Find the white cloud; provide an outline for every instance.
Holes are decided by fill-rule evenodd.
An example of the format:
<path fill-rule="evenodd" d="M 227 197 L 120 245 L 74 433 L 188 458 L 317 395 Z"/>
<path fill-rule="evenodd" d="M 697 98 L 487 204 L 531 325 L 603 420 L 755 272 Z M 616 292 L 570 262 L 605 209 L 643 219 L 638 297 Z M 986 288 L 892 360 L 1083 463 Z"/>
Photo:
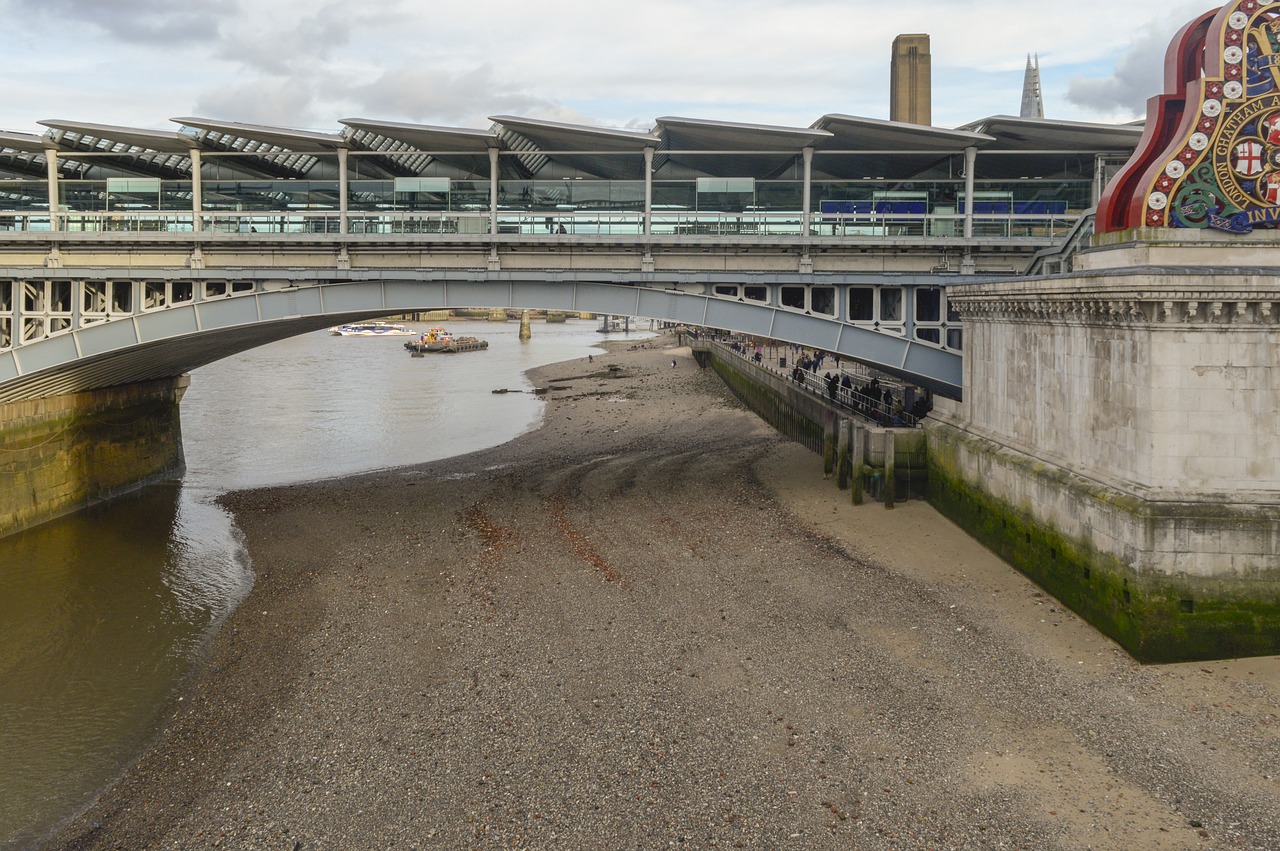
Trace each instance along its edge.
<path fill-rule="evenodd" d="M 1171 26 L 1172 21 L 1150 22 L 1136 32 L 1126 51 L 1117 59 L 1112 73 L 1097 77 L 1079 76 L 1071 78 L 1066 96 L 1071 103 L 1090 113 L 1121 118 L 1145 115 L 1145 103 L 1150 97 L 1162 93 L 1164 58 L 1172 38 L 1178 28 L 1190 18 L 1190 14 L 1177 17 L 1178 25 Z"/>
<path fill-rule="evenodd" d="M 667 114 L 805 126 L 827 111 L 887 118 L 890 43 L 898 32 L 927 32 L 932 40 L 935 124 L 947 126 L 1018 109 L 1025 55 L 1039 53 L 1049 116 L 1083 121 L 1135 116 L 1159 83 L 1161 58 L 1169 37 L 1192 13 L 1176 14 L 1154 0 L 1136 0 L 1120 10 L 1109 0 L 1029 7 L 1011 0 L 937 0 L 929 6 L 887 7 L 843 0 L 650 0 L 642 6 L 616 0 L 491 1 L 484 5 L 423 3 L 418 0 L 382 0 L 361 4 L 291 0 L 251 3 L 238 0 L 0 0 L 7 27 L 0 37 L 0 58 L 9 79 L 26 81 L 0 102 L 0 126 L 32 129 L 36 119 L 54 116 L 107 123 L 164 126 L 169 115 L 204 113 L 224 118 L 337 129 L 337 118 L 349 116 L 487 127 L 487 116 L 499 113 L 645 128 Z"/>
<path fill-rule="evenodd" d="M 2 5 L 7 21 L 19 26 L 35 24 L 45 26 L 54 31 L 65 31 L 69 28 L 88 30 L 97 29 L 110 39 L 126 43 L 147 43 L 161 45 L 183 44 L 206 38 L 211 30 L 216 31 L 220 22 L 241 12 L 238 0 L 186 0 L 179 4 L 164 0 L 10 0 Z"/>
<path fill-rule="evenodd" d="M 334 122 L 332 118 L 322 115 L 316 107 L 318 99 L 315 87 L 293 78 L 281 77 L 275 78 L 265 77 L 214 88 L 201 94 L 195 102 L 193 111 L 196 116 L 222 120 L 269 125 L 326 128 Z"/>

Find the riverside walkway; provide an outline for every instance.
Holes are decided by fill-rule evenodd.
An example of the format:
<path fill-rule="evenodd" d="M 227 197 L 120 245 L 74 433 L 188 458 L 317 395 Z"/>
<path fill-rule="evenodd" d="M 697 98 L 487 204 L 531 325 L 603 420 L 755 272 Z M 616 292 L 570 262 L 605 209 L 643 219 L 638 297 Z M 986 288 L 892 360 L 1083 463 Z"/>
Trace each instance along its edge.
<path fill-rule="evenodd" d="M 925 391 L 860 363 L 824 353 L 807 352 L 801 347 L 776 341 L 748 341 L 737 335 L 700 332 L 692 329 L 685 331 L 691 338 L 708 340 L 718 345 L 719 350 L 786 379 L 812 396 L 877 426 L 899 428 L 916 428 L 931 405 Z M 834 389 L 828 377 L 835 378 Z M 821 362 L 816 359 L 819 354 L 823 355 Z"/>

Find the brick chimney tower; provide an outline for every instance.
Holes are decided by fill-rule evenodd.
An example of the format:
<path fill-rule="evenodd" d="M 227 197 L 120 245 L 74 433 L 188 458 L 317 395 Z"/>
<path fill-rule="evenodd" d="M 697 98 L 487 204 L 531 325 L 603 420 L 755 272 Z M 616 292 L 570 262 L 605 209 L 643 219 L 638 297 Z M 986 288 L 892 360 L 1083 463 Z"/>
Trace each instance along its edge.
<path fill-rule="evenodd" d="M 930 38 L 928 34 L 901 34 L 895 38 L 892 45 L 890 91 L 890 120 L 929 126 L 931 124 L 931 75 Z"/>

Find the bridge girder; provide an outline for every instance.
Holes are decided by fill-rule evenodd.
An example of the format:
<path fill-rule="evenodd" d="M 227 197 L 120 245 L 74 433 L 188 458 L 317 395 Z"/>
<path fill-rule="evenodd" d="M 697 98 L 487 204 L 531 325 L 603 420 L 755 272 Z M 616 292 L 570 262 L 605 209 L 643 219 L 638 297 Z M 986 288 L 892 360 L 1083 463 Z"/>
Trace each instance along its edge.
<path fill-rule="evenodd" d="M 0 351 L 0 401 L 14 401 L 181 374 L 208 363 L 266 343 L 348 321 L 396 313 L 454 308 L 538 309 L 632 316 L 735 331 L 833 352 L 903 378 L 947 397 L 960 398 L 961 360 L 959 353 L 870 328 L 787 308 L 712 295 L 717 274 L 700 274 L 695 280 L 610 282 L 560 274 L 442 270 L 363 272 L 318 277 L 314 269 L 299 273 L 278 269 L 260 269 L 234 278 L 254 281 L 252 291 L 211 298 L 100 321 Z M 775 275 L 768 278 L 791 280 L 800 276 Z"/>

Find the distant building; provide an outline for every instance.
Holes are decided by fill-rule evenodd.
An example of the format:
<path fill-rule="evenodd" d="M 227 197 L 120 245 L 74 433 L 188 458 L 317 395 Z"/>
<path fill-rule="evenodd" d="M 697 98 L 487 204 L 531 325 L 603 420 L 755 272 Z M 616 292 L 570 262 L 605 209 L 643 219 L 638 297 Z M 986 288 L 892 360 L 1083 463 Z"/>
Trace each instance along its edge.
<path fill-rule="evenodd" d="M 931 126 L 931 71 L 930 38 L 928 34 L 901 34 L 895 38 L 892 45 L 890 90 L 890 121 L 928 126 Z"/>
<path fill-rule="evenodd" d="M 1045 118 L 1038 61 L 1038 54 L 1033 61 L 1032 55 L 1028 54 L 1019 118 Z"/>

